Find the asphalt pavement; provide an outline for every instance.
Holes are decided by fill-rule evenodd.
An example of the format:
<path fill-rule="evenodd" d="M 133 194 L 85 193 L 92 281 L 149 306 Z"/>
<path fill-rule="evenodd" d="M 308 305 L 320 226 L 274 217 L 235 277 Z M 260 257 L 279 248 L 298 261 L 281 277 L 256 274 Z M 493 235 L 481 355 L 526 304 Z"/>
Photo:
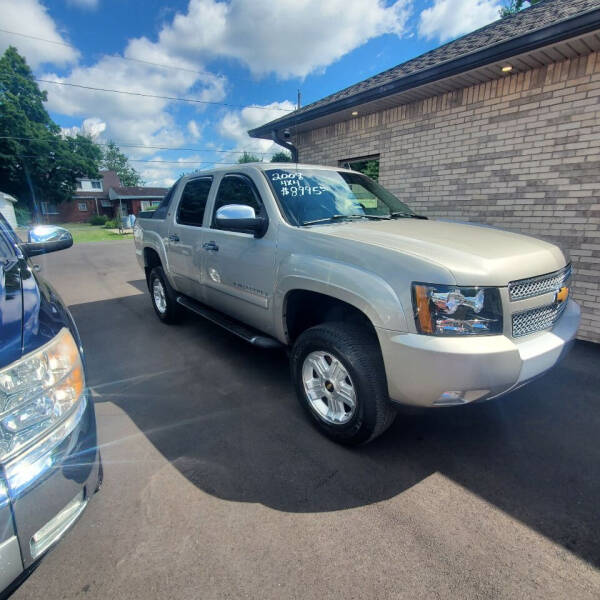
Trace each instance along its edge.
<path fill-rule="evenodd" d="M 260 351 L 192 314 L 182 325 L 166 326 L 155 318 L 131 241 L 78 244 L 69 250 L 36 259 L 71 308 L 86 347 L 89 380 L 96 406 L 105 477 L 103 486 L 77 524 L 14 594 L 13 599 L 96 598 L 134 599 L 291 598 L 544 598 L 600 598 L 600 346 L 579 341 L 567 359 L 547 376 L 502 399 L 460 408 L 402 411 L 388 433 L 366 447 L 351 449 L 337 446 L 320 435 L 306 419 L 292 392 L 285 352 Z"/>

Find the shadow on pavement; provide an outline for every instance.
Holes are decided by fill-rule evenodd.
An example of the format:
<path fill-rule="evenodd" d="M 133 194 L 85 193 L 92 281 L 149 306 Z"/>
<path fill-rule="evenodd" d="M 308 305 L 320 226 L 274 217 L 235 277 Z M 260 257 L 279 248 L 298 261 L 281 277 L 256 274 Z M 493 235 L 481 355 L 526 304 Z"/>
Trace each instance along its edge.
<path fill-rule="evenodd" d="M 348 449 L 329 442 L 314 430 L 294 397 L 285 352 L 259 351 L 210 323 L 190 315 L 182 325 L 168 327 L 157 321 L 146 294 L 71 306 L 86 348 L 91 388 L 97 393 L 96 401 L 112 401 L 124 410 L 155 446 L 182 474 L 204 491 L 230 501 L 257 502 L 282 511 L 309 512 L 341 510 L 381 501 L 397 495 L 437 471 L 593 564 L 600 566 L 599 530 L 600 466 L 600 346 L 578 341 L 568 358 L 547 376 L 500 400 L 460 408 L 402 411 L 392 428 L 381 438 L 366 447 Z M 130 283 L 145 290 L 142 280 Z"/>

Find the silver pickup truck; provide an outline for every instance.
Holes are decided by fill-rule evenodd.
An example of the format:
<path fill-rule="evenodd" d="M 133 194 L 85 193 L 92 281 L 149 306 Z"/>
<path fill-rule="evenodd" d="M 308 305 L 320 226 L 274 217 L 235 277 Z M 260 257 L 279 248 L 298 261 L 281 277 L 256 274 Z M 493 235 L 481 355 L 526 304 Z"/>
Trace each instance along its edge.
<path fill-rule="evenodd" d="M 394 420 L 396 403 L 433 407 L 458 405 L 497 397 L 516 389 L 547 371 L 563 356 L 577 332 L 581 310 L 569 296 L 571 268 L 560 249 L 544 241 L 488 227 L 425 219 L 368 177 L 350 170 L 312 165 L 259 163 L 216 169 L 183 177 L 172 187 L 155 213 L 142 213 L 134 228 L 136 255 L 145 273 L 156 315 L 165 323 L 175 322 L 186 309 L 210 319 L 253 344 L 265 348 L 288 347 L 293 381 L 299 400 L 318 427 L 333 440 L 351 445 L 366 442 L 381 434 Z"/>

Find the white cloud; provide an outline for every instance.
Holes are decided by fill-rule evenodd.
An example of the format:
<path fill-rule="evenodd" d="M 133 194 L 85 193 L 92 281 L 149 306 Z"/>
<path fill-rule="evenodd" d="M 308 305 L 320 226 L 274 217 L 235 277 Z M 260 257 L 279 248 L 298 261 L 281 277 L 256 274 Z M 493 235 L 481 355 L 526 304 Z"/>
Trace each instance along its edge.
<path fill-rule="evenodd" d="M 89 136 L 96 141 L 106 129 L 106 123 L 99 118 L 91 117 L 93 118 L 88 118 L 83 121 L 81 126 L 74 126 L 67 128 L 61 128 L 61 131 L 64 136 L 73 136 L 80 134 Z"/>
<path fill-rule="evenodd" d="M 188 132 L 192 140 L 196 141 L 200 139 L 202 132 L 203 125 L 198 124 L 197 120 L 190 120 L 187 125 Z"/>
<path fill-rule="evenodd" d="M 184 173 L 189 173 L 204 168 L 203 165 L 206 166 L 205 157 L 195 154 L 174 158 L 166 158 L 162 156 L 153 156 L 150 160 L 155 161 L 168 160 L 164 163 L 156 162 L 157 163 L 149 162 L 144 163 L 140 162 L 134 162 L 133 164 L 147 186 L 165 187 L 169 187 Z"/>
<path fill-rule="evenodd" d="M 163 25 L 155 41 L 144 37 L 130 39 L 121 55 L 105 55 L 91 65 L 77 65 L 65 76 L 50 72 L 40 78 L 90 87 L 133 91 L 148 95 L 192 98 L 206 102 L 222 102 L 227 98 L 228 82 L 224 76 L 207 70 L 212 59 L 230 58 L 246 65 L 255 76 L 274 73 L 281 77 L 303 77 L 312 72 L 322 69 L 372 38 L 384 34 L 403 35 L 412 0 L 273 0 L 189 0 L 187 11 L 177 14 Z M 97 133 L 101 138 L 150 146 L 179 147 L 202 138 L 204 122 L 196 118 L 180 120 L 178 109 L 183 105 L 168 99 L 126 95 L 51 84 L 40 84 L 48 93 L 48 109 L 59 114 L 80 117 L 85 121 L 91 116 L 105 127 Z M 266 105 L 267 110 L 249 107 L 225 113 L 215 129 L 238 150 L 248 150 L 268 157 L 281 148 L 271 141 L 249 139 L 246 130 L 285 114 L 279 108 L 294 109 L 293 103 L 287 101 Z M 143 178 L 149 182 L 171 179 L 180 173 L 161 164 L 135 163 L 136 167 L 143 167 Z M 155 150 L 123 147 L 131 158 L 149 158 Z M 234 162 L 239 154 L 223 155 L 217 162 Z M 206 105 L 195 104 L 196 113 L 201 114 Z M 155 63 L 177 68 L 164 68 L 147 63 Z M 22 0 L 36 5 L 38 0 Z"/>
<path fill-rule="evenodd" d="M 187 13 L 178 13 L 171 24 L 164 26 L 159 35 L 158 45 L 167 50 L 169 54 L 202 61 L 215 57 L 230 57 L 243 63 L 257 76 L 273 72 L 283 78 L 302 77 L 326 67 L 370 39 L 388 33 L 402 36 L 409 15 L 410 0 L 396 0 L 390 5 L 383 0 L 279 0 L 232 0 L 228 3 L 211 0 L 190 0 Z"/>
<path fill-rule="evenodd" d="M 9 45 L 15 46 L 21 54 L 25 56 L 29 65 L 34 69 L 41 64 L 53 64 L 59 66 L 64 66 L 77 61 L 79 54 L 72 46 L 61 45 L 68 43 L 59 32 L 54 20 L 48 15 L 46 7 L 37 0 L 0 0 L 0 12 L 3 29 L 49 40 L 56 43 L 49 43 L 25 37 L 0 32 L 0 52 L 4 51 Z"/>
<path fill-rule="evenodd" d="M 82 8 L 87 9 L 94 9 L 98 8 L 99 0 L 68 0 L 68 4 Z"/>
<path fill-rule="evenodd" d="M 185 133 L 177 124 L 169 109 L 172 102 L 166 99 L 111 93 L 51 84 L 40 84 L 48 93 L 48 108 L 53 111 L 72 116 L 94 115 L 106 123 L 105 136 L 120 141 L 130 141 L 134 144 L 147 145 L 178 146 L 185 142 Z M 150 95 L 167 96 L 184 96 L 200 100 L 221 101 L 225 96 L 225 78 L 201 70 L 195 71 L 170 70 L 124 60 L 117 56 L 105 56 L 90 67 L 77 66 L 66 78 L 53 74 L 45 74 L 42 79 L 92 87 L 106 87 L 117 90 L 128 90 Z M 132 150 L 131 155 L 151 154 L 152 150 L 141 150 Z M 163 57 L 160 64 L 167 62 Z"/>
<path fill-rule="evenodd" d="M 218 126 L 220 135 L 235 142 L 234 151 L 247 151 L 268 159 L 274 153 L 282 150 L 281 146 L 269 140 L 250 138 L 247 131 L 260 125 L 282 116 L 284 110 L 293 110 L 296 106 L 290 101 L 286 100 L 282 102 L 274 102 L 268 105 L 247 107 L 239 111 L 229 111 L 221 120 Z M 228 162 L 232 160 L 237 160 L 238 154 L 224 155 L 223 162 Z"/>
<path fill-rule="evenodd" d="M 434 5 L 421 12 L 419 24 L 419 34 L 427 39 L 436 38 L 443 42 L 475 30 L 499 18 L 499 10 L 502 4 L 501 0 L 434 0 Z"/>

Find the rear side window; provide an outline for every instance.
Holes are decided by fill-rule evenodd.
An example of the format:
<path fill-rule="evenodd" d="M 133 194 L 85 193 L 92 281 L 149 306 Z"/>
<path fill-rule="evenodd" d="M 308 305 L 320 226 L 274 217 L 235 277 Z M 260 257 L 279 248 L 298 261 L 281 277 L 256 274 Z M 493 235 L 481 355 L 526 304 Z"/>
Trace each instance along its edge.
<path fill-rule="evenodd" d="M 165 219 L 169 208 L 172 197 L 177 186 L 176 182 L 169 190 L 157 208 L 152 215 L 151 218 L 156 219 Z"/>
<path fill-rule="evenodd" d="M 262 206 L 258 197 L 258 193 L 250 180 L 243 176 L 237 175 L 228 175 L 223 178 L 219 187 L 213 213 L 213 227 L 216 211 L 223 206 L 233 204 L 246 205 L 252 207 L 255 211 L 256 215 L 262 214 Z"/>
<path fill-rule="evenodd" d="M 189 181 L 185 186 L 179 205 L 177 216 L 177 223 L 187 225 L 202 227 L 202 225 L 205 209 L 212 182 L 212 178 L 205 177 Z"/>

